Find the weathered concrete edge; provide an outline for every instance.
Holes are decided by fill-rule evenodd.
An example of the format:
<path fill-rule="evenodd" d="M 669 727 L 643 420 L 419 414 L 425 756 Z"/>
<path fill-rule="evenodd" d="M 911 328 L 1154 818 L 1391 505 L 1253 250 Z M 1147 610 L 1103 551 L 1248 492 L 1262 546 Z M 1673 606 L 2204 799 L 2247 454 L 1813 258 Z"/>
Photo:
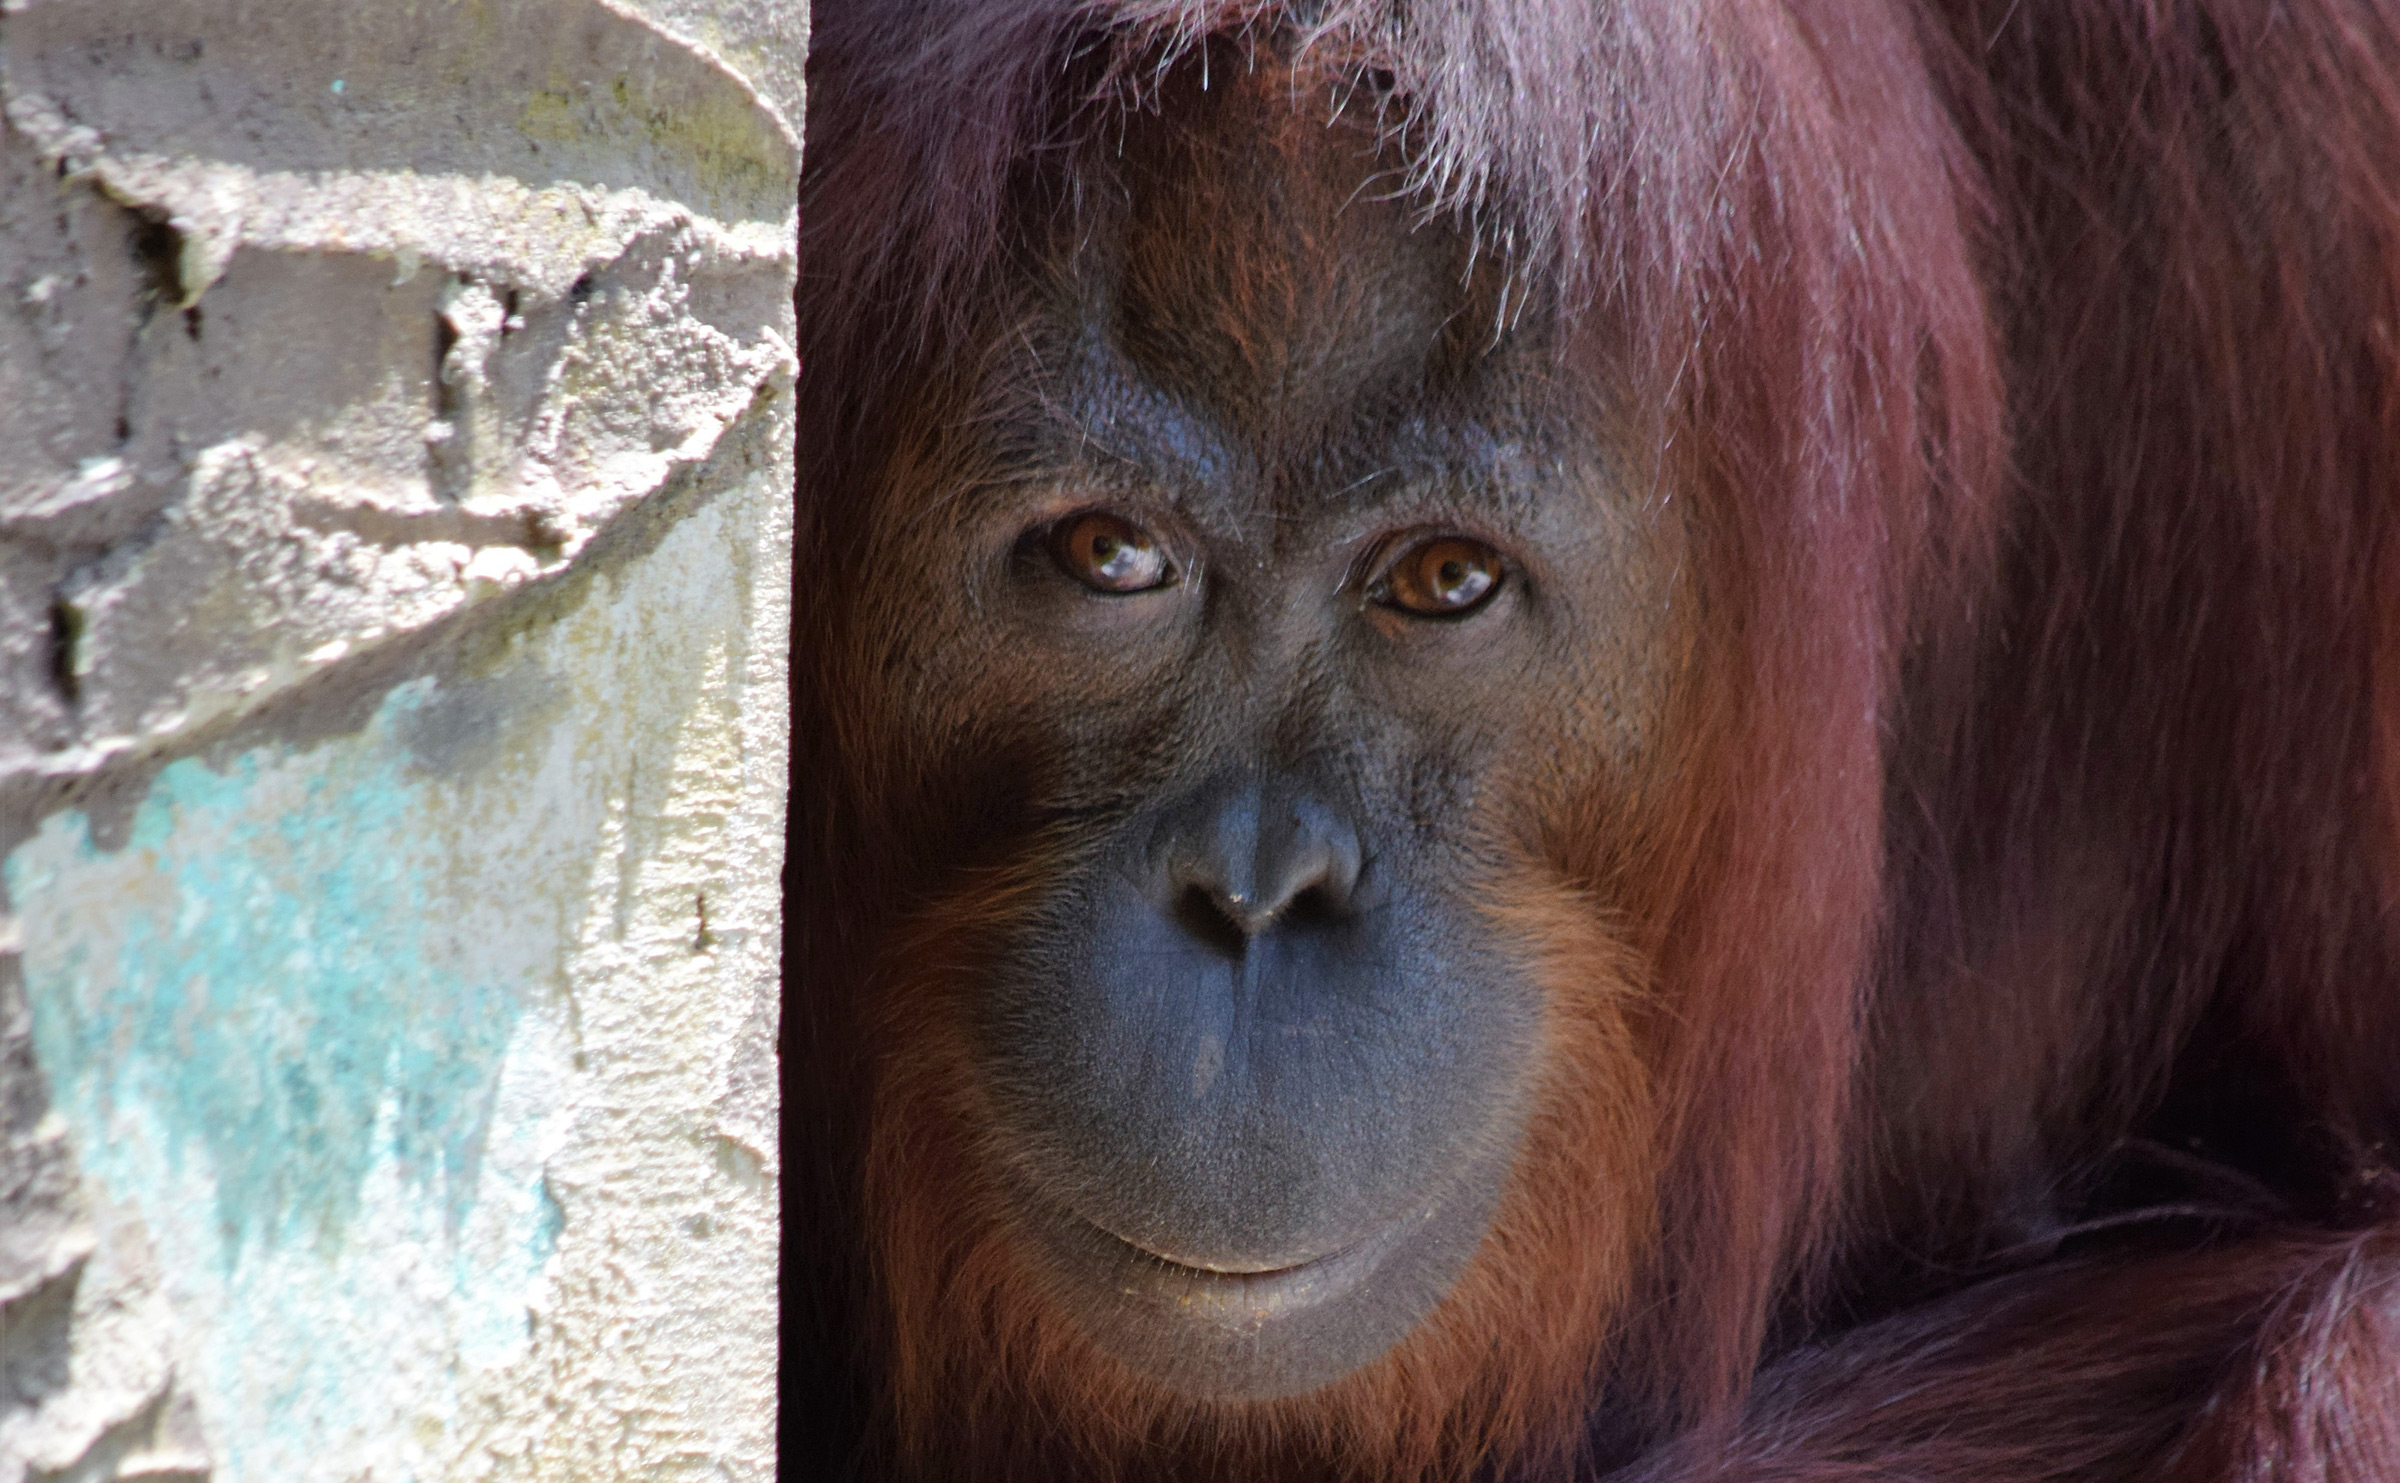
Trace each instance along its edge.
<path fill-rule="evenodd" d="M 583 601 L 594 579 L 650 552 L 676 524 L 723 494 L 733 483 L 725 476 L 741 463 L 756 461 L 776 426 L 774 399 L 792 395 L 794 375 L 788 366 L 759 385 L 749 405 L 730 422 L 703 459 L 678 466 L 657 488 L 615 518 L 559 570 L 530 579 L 521 586 L 397 635 L 248 709 L 86 767 L 0 777 L 0 858 L 22 844 L 48 816 L 66 809 L 86 810 L 100 839 L 139 803 L 158 772 L 177 761 L 194 757 L 212 763 L 258 745 L 277 742 L 302 748 L 330 738 L 357 734 L 394 687 L 433 673 L 475 673 L 515 632 L 556 619 Z M 11 961 L 9 928 L 0 924 L 0 966 Z M 0 914 L 11 909 L 0 881 Z"/>

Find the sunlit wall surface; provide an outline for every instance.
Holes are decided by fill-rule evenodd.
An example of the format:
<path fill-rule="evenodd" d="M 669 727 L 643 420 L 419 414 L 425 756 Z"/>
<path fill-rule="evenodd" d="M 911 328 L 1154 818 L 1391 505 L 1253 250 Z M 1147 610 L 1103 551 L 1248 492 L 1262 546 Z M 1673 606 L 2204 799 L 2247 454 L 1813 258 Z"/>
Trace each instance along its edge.
<path fill-rule="evenodd" d="M 765 1478 L 773 1473 L 777 888 L 784 781 L 797 97 L 802 0 L 661 3 L 652 16 L 598 0 L 10 0 L 0 20 L 0 1080 L 0 1479 Z"/>

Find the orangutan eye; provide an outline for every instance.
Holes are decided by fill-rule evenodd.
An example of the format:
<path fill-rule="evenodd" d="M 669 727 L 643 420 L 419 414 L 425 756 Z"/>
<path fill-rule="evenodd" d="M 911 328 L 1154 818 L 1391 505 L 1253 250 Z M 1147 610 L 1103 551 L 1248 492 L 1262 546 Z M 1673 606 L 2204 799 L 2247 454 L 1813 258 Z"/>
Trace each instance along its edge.
<path fill-rule="evenodd" d="M 1174 571 L 1158 541 L 1148 532 L 1108 513 L 1091 512 L 1065 519 L 1052 533 L 1050 545 L 1054 559 L 1066 573 L 1094 591 L 1112 595 L 1132 594 L 1164 587 L 1174 579 Z"/>
<path fill-rule="evenodd" d="M 1505 564 L 1497 551 L 1483 543 L 1464 536 L 1444 535 L 1409 546 L 1368 592 L 1375 602 L 1418 616 L 1447 618 L 1465 615 L 1486 603 L 1501 588 Z"/>

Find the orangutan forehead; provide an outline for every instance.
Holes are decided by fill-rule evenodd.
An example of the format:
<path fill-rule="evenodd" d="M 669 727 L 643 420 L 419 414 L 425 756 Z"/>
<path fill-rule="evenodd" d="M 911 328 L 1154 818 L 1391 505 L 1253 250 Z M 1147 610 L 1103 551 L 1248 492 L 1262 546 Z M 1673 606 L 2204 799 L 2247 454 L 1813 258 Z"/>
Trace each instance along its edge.
<path fill-rule="evenodd" d="M 1006 483 L 1071 483 L 1147 489 L 1227 527 L 1429 499 L 1511 520 L 1529 506 L 1571 451 L 1568 440 L 1507 402 L 1437 408 L 1420 405 L 1381 416 L 1371 408 L 1345 424 L 1328 421 L 1312 439 L 1267 437 L 1217 399 L 1190 395 L 1155 377 L 1097 332 L 1062 355 L 1012 361 L 1028 373 L 993 401 L 997 414 L 973 419 Z"/>
<path fill-rule="evenodd" d="M 1132 114 L 1108 168 L 1119 193 L 1082 236 L 1076 275 L 1106 317 L 1112 337 L 1151 382 L 1223 403 L 1226 413 L 1270 435 L 1301 436 L 1383 399 L 1419 398 L 1429 383 L 1458 380 L 1490 338 L 1462 340 L 1463 321 L 1477 316 L 1489 330 L 1492 295 L 1480 285 L 1469 240 L 1452 214 L 1429 215 L 1403 191 L 1404 167 L 1390 141 L 1354 109 L 1332 116 L 1320 92 L 1283 65 L 1262 65 L 1205 83 L 1187 68 L 1172 75 L 1160 111 Z"/>
<path fill-rule="evenodd" d="M 1527 393 L 1545 383 L 1539 337 L 1522 318 L 1504 334 L 1497 266 L 1480 262 L 1463 224 L 1400 200 L 1396 166 L 1371 122 L 1329 113 L 1323 97 L 1288 69 L 1259 65 L 1203 79 L 1189 68 L 1167 81 L 1160 109 L 1134 116 L 1100 154 L 1110 189 L 1094 192 L 1056 235 L 1052 266 L 1036 275 L 1020 325 L 988 367 L 975 423 L 1002 436 L 1023 473 L 1094 473 L 1178 491 L 1233 518 L 1304 506 L 1382 500 L 1437 485 L 1455 500 L 1502 507 L 1525 499 L 1541 449 L 1561 441 Z"/>

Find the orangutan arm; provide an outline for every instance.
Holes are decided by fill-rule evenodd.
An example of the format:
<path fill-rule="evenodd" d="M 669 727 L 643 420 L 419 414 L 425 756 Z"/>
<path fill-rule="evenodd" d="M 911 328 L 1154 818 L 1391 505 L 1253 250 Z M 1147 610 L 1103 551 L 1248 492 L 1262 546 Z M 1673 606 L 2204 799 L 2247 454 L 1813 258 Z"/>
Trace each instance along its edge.
<path fill-rule="evenodd" d="M 1625 1483 L 1709 1478 L 1714 1483 L 1843 1483 L 1853 1480 L 1997 1483 L 2133 1480 L 2143 1483 L 2361 1483 L 2400 1479 L 2400 1220 L 2350 1234 L 2286 1231 L 2195 1254 L 2068 1261 L 1999 1279 L 1794 1353 L 1764 1372 L 1732 1437 L 1691 1437 L 1632 1470 Z"/>

